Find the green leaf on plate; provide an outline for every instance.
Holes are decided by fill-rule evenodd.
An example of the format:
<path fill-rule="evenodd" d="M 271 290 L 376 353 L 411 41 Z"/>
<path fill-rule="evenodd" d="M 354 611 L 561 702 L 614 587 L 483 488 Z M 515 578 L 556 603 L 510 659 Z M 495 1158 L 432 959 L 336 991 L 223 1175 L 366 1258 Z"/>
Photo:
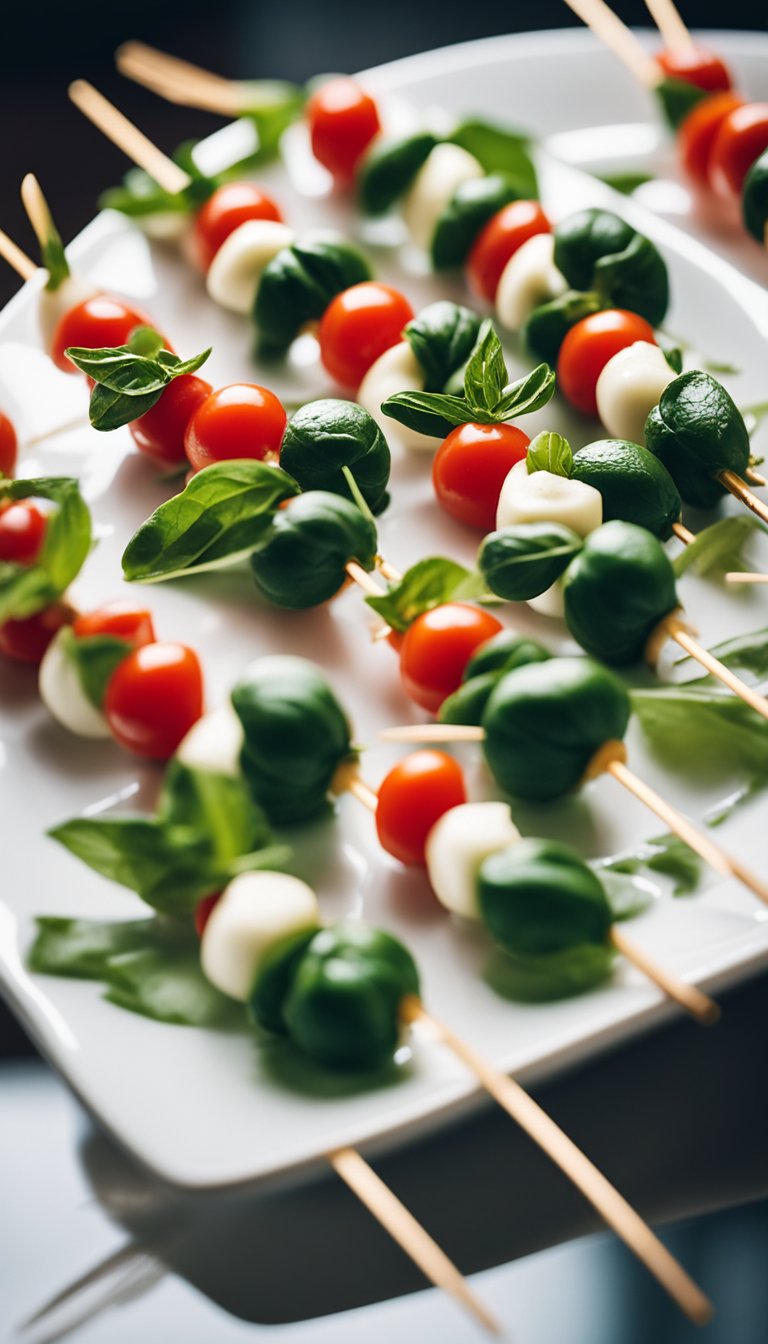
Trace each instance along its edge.
<path fill-rule="evenodd" d="M 535 168 L 529 149 L 531 139 L 524 134 L 511 128 L 479 118 L 472 117 L 461 121 L 447 138 L 451 142 L 463 148 L 479 161 L 486 174 L 503 173 L 516 181 L 522 198 L 534 199 L 538 198 L 538 186 Z"/>
<path fill-rule="evenodd" d="M 702 575 L 721 575 L 727 572 L 749 570 L 754 568 L 744 553 L 745 548 L 756 532 L 766 534 L 766 530 L 757 518 L 747 515 L 737 515 L 724 518 L 704 529 L 674 559 L 673 564 L 677 577 L 692 568 Z"/>
<path fill-rule="evenodd" d="M 102 711 L 108 682 L 118 666 L 132 650 L 133 644 L 128 640 L 106 634 L 77 637 L 71 628 L 63 628 L 60 637 L 63 651 L 75 666 L 80 684 L 86 697 L 95 708 Z"/>
<path fill-rule="evenodd" d="M 534 438 L 529 446 L 526 458 L 527 469 L 530 474 L 543 469 L 552 474 L 568 478 L 572 475 L 573 455 L 569 441 L 557 432 L 543 431 Z"/>
<path fill-rule="evenodd" d="M 35 564 L 25 565 L 9 562 L 0 562 L 0 622 L 12 619 L 23 619 L 52 604 L 62 595 L 79 572 L 90 550 L 92 537 L 90 512 L 80 494 L 78 483 L 75 479 L 66 477 L 47 477 L 34 479 L 0 480 L 0 502 L 39 498 L 49 500 L 57 506 L 48 517 L 42 550 Z"/>
<path fill-rule="evenodd" d="M 486 586 L 480 575 L 472 572 L 453 561 L 442 557 L 428 557 L 411 566 L 399 581 L 391 585 L 387 593 L 379 597 L 367 597 L 364 601 L 396 631 L 404 632 L 417 617 L 424 612 L 451 600 L 469 600 L 486 595 Z"/>

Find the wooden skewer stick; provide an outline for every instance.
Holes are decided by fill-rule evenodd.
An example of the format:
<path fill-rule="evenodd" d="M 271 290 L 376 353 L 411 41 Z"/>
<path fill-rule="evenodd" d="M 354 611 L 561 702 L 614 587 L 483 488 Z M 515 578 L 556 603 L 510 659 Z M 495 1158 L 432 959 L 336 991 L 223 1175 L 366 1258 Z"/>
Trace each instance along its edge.
<path fill-rule="evenodd" d="M 659 84 L 663 76 L 660 67 L 647 53 L 634 34 L 619 18 L 603 0 L 565 0 L 569 7 L 590 29 L 624 64 L 640 84 L 652 90 Z"/>
<path fill-rule="evenodd" d="M 27 215 L 41 249 L 44 249 L 52 238 L 59 238 L 49 207 L 36 176 L 28 172 L 22 180 L 21 189 L 21 198 Z"/>
<path fill-rule="evenodd" d="M 230 116 L 237 116 L 248 104 L 247 87 L 172 56 L 139 42 L 127 42 L 116 52 L 116 64 L 122 74 L 172 102 Z"/>
<path fill-rule="evenodd" d="M 756 496 L 746 483 L 735 473 L 729 470 L 725 470 L 720 473 L 718 478 L 728 491 L 743 503 L 765 523 L 768 524 L 768 506 Z"/>
<path fill-rule="evenodd" d="M 646 5 L 667 47 L 673 50 L 677 50 L 693 46 L 692 37 L 679 12 L 672 0 L 645 0 Z"/>
<path fill-rule="evenodd" d="M 459 1270 L 422 1226 L 356 1150 L 347 1147 L 328 1153 L 327 1158 L 336 1173 L 436 1287 L 440 1288 L 460 1303 L 492 1334 L 501 1335 L 501 1325 L 474 1294 Z"/>
<path fill-rule="evenodd" d="M 143 169 L 167 192 L 174 194 L 184 191 L 191 183 L 189 175 L 159 149 L 110 102 L 85 80 L 76 80 L 69 87 L 69 97 L 89 120 L 136 164 Z"/>
<path fill-rule="evenodd" d="M 425 1025 L 455 1054 L 499 1104 L 555 1163 L 582 1193 L 612 1229 L 646 1266 L 667 1291 L 690 1320 L 698 1324 L 706 1324 L 714 1314 L 711 1303 L 644 1221 L 588 1158 L 516 1081 L 491 1066 L 448 1027 L 428 1013 L 418 998 L 412 996 L 405 1000 L 401 1010 L 405 1021 Z"/>
<path fill-rule="evenodd" d="M 672 524 L 672 530 L 676 537 L 685 545 L 691 544 L 695 539 L 695 534 L 688 529 L 682 522 L 679 521 Z"/>
<path fill-rule="evenodd" d="M 768 485 L 768 479 L 763 475 L 751 467 L 748 467 L 745 472 L 745 478 L 749 483 L 749 484 L 761 487 Z"/>
<path fill-rule="evenodd" d="M 668 973 L 665 968 L 644 952 L 633 940 L 629 939 L 621 926 L 613 924 L 609 936 L 612 946 L 659 988 L 663 994 L 675 1002 L 703 1025 L 712 1025 L 720 1019 L 720 1009 L 717 1003 L 695 985 L 687 983 Z"/>
<path fill-rule="evenodd" d="M 0 255 L 24 281 L 31 279 L 40 268 L 27 254 L 22 251 L 4 231 L 0 230 Z"/>
<path fill-rule="evenodd" d="M 379 597 L 384 596 L 384 591 L 367 571 L 355 561 L 350 561 L 345 565 L 345 570 L 349 578 L 351 579 L 369 595 Z"/>
<path fill-rule="evenodd" d="M 670 638 L 709 672 L 757 713 L 768 720 L 768 700 L 734 673 L 695 639 L 686 625 L 674 611 L 661 622 L 649 640 L 647 656 L 651 666 L 655 665 L 657 652 L 665 638 Z"/>
<path fill-rule="evenodd" d="M 751 584 L 755 585 L 768 583 L 768 573 L 744 571 L 730 571 L 725 574 L 725 582 L 732 583 Z"/>
<path fill-rule="evenodd" d="M 377 557 L 377 568 L 384 578 L 390 582 L 397 583 L 403 578 L 402 574 L 398 570 L 382 557 Z"/>

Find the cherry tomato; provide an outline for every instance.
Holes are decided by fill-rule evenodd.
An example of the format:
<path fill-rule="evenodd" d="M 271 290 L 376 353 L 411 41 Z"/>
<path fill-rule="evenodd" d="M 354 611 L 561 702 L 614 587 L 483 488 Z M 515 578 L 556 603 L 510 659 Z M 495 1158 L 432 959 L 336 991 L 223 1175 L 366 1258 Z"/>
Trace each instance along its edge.
<path fill-rule="evenodd" d="M 321 320 L 318 335 L 322 362 L 333 378 L 345 387 L 356 388 L 377 358 L 400 341 L 404 326 L 415 316 L 410 303 L 398 290 L 378 282 L 362 282 L 343 291 L 332 300 Z"/>
<path fill-rule="evenodd" d="M 218 187 L 198 211 L 193 224 L 193 247 L 202 271 L 207 271 L 214 257 L 226 239 L 242 224 L 251 220 L 268 220 L 281 222 L 283 217 L 277 204 L 255 183 L 247 181 L 225 183 Z"/>
<path fill-rule="evenodd" d="M 731 89 L 732 81 L 729 70 L 721 59 L 713 53 L 701 47 L 690 45 L 685 47 L 664 49 L 656 56 L 656 60 L 667 77 L 684 81 L 709 92 L 726 91 Z"/>
<path fill-rule="evenodd" d="M 111 295 L 99 294 L 85 300 L 64 314 L 57 325 L 52 342 L 51 357 L 58 368 L 65 372 L 74 373 L 79 372 L 63 352 L 70 347 L 94 349 L 125 345 L 136 327 L 153 325 L 152 320 L 142 311 Z"/>
<path fill-rule="evenodd" d="M 380 785 L 375 819 L 379 841 L 385 850 L 406 865 L 423 865 L 425 861 L 425 843 L 432 828 L 445 812 L 466 802 L 466 791 L 462 771 L 457 762 L 444 752 L 424 749 L 410 754 L 390 771 Z"/>
<path fill-rule="evenodd" d="M 357 166 L 363 154 L 381 126 L 376 103 L 354 80 L 342 77 L 328 81 L 310 99 L 307 105 L 307 117 L 313 154 L 340 184 L 347 184 L 353 180 Z"/>
<path fill-rule="evenodd" d="M 73 632 L 76 638 L 84 638 L 98 635 L 109 635 L 129 641 L 136 647 L 154 643 L 156 639 L 152 614 L 148 609 L 136 605 L 129 599 L 112 601 L 92 611 L 77 616 L 73 623 Z"/>
<path fill-rule="evenodd" d="M 678 129 L 678 147 L 683 166 L 689 176 L 700 186 L 709 188 L 710 160 L 713 146 L 720 127 L 727 116 L 736 109 L 744 105 L 744 101 L 739 95 L 729 92 L 715 93 L 698 103 L 684 119 Z"/>
<path fill-rule="evenodd" d="M 710 184 L 715 192 L 724 199 L 740 198 L 744 180 L 748 171 L 757 158 L 768 148 L 768 103 L 746 103 L 729 113 L 722 121 L 716 135 L 710 156 L 709 173 Z"/>
<path fill-rule="evenodd" d="M 29 617 L 19 620 L 8 620 L 0 626 L 0 653 L 15 661 L 33 664 L 39 664 L 54 636 L 62 626 L 71 624 L 75 614 L 72 608 L 66 602 L 58 602 Z"/>
<path fill-rule="evenodd" d="M 9 418 L 4 413 L 0 411 L 0 474 L 7 476 L 12 476 L 15 470 L 17 454 L 17 438 L 14 426 Z"/>
<path fill-rule="evenodd" d="M 530 439 L 525 433 L 513 425 L 468 423 L 451 431 L 439 448 L 433 460 L 433 485 L 440 504 L 450 515 L 461 522 L 485 532 L 494 529 L 498 500 L 504 480 L 514 465 L 525 458 Z"/>
<path fill-rule="evenodd" d="M 210 394 L 194 411 L 185 431 L 184 445 L 187 456 L 195 471 L 218 461 L 249 458 L 277 462 L 287 422 L 287 415 L 281 403 L 273 393 L 259 385 L 241 383 L 229 385 Z"/>
<path fill-rule="evenodd" d="M 138 647 L 120 663 L 108 682 L 104 704 L 104 712 L 114 737 L 124 748 L 141 756 L 164 760 L 172 755 L 186 734 L 203 713 L 203 679 L 199 660 L 194 651 L 180 644 L 155 642 Z"/>
<path fill-rule="evenodd" d="M 185 432 L 192 415 L 213 391 L 212 385 L 195 375 L 187 374 L 175 378 L 164 390 L 155 405 L 141 417 L 129 424 L 129 430 L 139 450 L 161 466 L 170 467 L 186 463 L 185 442 Z"/>
<path fill-rule="evenodd" d="M 221 898 L 222 892 L 217 892 L 200 900 L 195 908 L 194 917 L 195 930 L 201 939 L 209 918 L 215 906 Z"/>
<path fill-rule="evenodd" d="M 511 202 L 490 219 L 478 236 L 470 252 L 467 264 L 468 277 L 472 287 L 477 294 L 491 302 L 495 299 L 496 293 L 501 276 L 509 260 L 525 241 L 538 234 L 551 232 L 552 225 L 537 201 L 519 200 Z"/>
<path fill-rule="evenodd" d="M 589 315 L 575 324 L 567 333 L 560 350 L 557 366 L 557 381 L 560 389 L 572 405 L 586 415 L 597 416 L 596 385 L 604 366 L 619 351 L 639 341 L 656 344 L 654 330 L 645 319 L 629 311 L 618 309 L 609 309 Z"/>
<path fill-rule="evenodd" d="M 449 602 L 419 615 L 406 631 L 401 648 L 400 663 L 401 676 L 407 694 L 424 709 L 436 714 L 443 701 L 459 687 L 468 661 L 477 648 L 502 630 L 502 624 L 487 611 L 469 604 Z"/>
<path fill-rule="evenodd" d="M 0 561 L 26 565 L 33 565 L 39 556 L 44 540 L 47 524 L 47 516 L 33 503 L 23 500 L 11 502 L 0 508 Z"/>

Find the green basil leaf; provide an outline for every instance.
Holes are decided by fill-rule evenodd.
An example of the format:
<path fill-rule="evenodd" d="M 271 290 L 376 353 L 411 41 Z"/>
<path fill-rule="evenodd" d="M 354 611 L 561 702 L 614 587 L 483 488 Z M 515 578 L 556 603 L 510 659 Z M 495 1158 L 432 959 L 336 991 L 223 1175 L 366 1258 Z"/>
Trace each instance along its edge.
<path fill-rule="evenodd" d="M 537 358 L 551 365 L 556 365 L 561 344 L 570 328 L 583 318 L 600 310 L 601 302 L 596 293 L 571 290 L 565 294 L 536 308 L 526 320 L 521 333 L 523 347 Z"/>
<path fill-rule="evenodd" d="M 605 876 L 618 875 L 641 876 L 648 872 L 661 873 L 673 880 L 673 895 L 677 897 L 692 895 L 703 881 L 703 863 L 697 854 L 674 834 L 668 833 L 643 843 L 637 852 L 620 856 L 615 859 L 595 865 L 596 872 L 603 882 L 617 918 L 630 918 L 640 912 L 635 905 L 626 910 L 618 910 L 609 885 L 605 881 Z"/>
<path fill-rule="evenodd" d="M 87 348 L 71 347 L 65 352 L 79 370 L 107 389 L 127 395 L 160 392 L 170 381 L 170 374 L 157 359 L 134 353 L 127 345 L 108 349 L 91 350 Z"/>
<path fill-rule="evenodd" d="M 149 326 L 139 326 L 131 332 L 126 348 L 136 354 L 152 358 L 158 356 L 164 351 L 165 339 L 157 330 Z"/>
<path fill-rule="evenodd" d="M 694 541 L 688 544 L 672 563 L 677 577 L 692 568 L 702 575 L 721 575 L 731 571 L 742 571 L 754 568 L 744 554 L 744 548 L 756 532 L 767 532 L 757 518 L 745 514 L 726 517 L 699 532 Z"/>
<path fill-rule="evenodd" d="M 451 600 L 469 600 L 486 595 L 486 586 L 480 575 L 472 572 L 453 561 L 442 557 L 428 557 L 411 566 L 399 581 L 391 585 L 386 593 L 380 597 L 366 597 L 365 602 L 396 631 L 404 632 L 420 614 Z"/>
<path fill-rule="evenodd" d="M 547 363 L 542 363 L 531 372 L 505 388 L 504 393 L 494 410 L 498 420 L 507 420 L 537 411 L 547 405 L 554 395 L 556 379 L 553 369 Z"/>
<path fill-rule="evenodd" d="M 158 809 L 159 819 L 172 827 L 185 826 L 205 836 L 210 845 L 214 861 L 223 867 L 238 859 L 268 846 L 272 840 L 272 834 L 263 812 L 253 800 L 242 778 L 188 767 L 173 759 L 166 772 Z"/>
<path fill-rule="evenodd" d="M 468 423 L 496 423 L 495 415 L 470 406 L 464 398 L 445 394 L 426 392 L 404 391 L 387 398 L 382 404 L 381 409 L 384 414 L 402 424 L 420 433 L 444 439 L 458 425 Z"/>
<path fill-rule="evenodd" d="M 385 215 L 408 190 L 415 177 L 438 142 L 438 138 L 430 131 L 416 133 L 406 138 L 391 142 L 379 143 L 375 140 L 372 147 L 366 154 L 358 171 L 356 184 L 359 204 L 365 214 L 376 216 Z"/>
<path fill-rule="evenodd" d="M 172 213 L 189 214 L 189 205 L 181 193 L 172 194 L 165 191 L 146 173 L 142 169 L 132 168 L 125 175 L 121 186 L 109 189 L 100 196 L 98 202 L 100 208 L 117 210 L 129 217 L 138 219 L 157 214 Z"/>
<path fill-rule="evenodd" d="M 733 638 L 712 647 L 711 652 L 728 667 L 742 676 L 746 674 L 748 680 L 759 682 L 768 679 L 768 629 L 764 628 L 754 632 Z M 709 688 L 715 691 L 721 690 L 721 684 L 717 678 L 707 674 L 685 683 L 688 686 L 695 686 L 700 689 Z M 679 659 L 680 663 L 692 662 L 698 672 L 699 665 L 687 657 Z"/>
<path fill-rule="evenodd" d="M 508 601 L 523 601 L 539 596 L 555 583 L 582 548 L 582 539 L 569 528 L 558 524 L 537 522 L 518 525 L 490 533 L 482 543 L 478 556 L 479 569 L 487 586 L 492 592 Z"/>
<path fill-rule="evenodd" d="M 209 347 L 195 356 L 183 361 L 169 351 L 161 350 L 158 355 L 158 361 L 169 373 L 171 378 L 192 374 L 199 370 L 208 359 L 213 350 Z"/>
<path fill-rule="evenodd" d="M 251 459 L 214 464 L 195 474 L 182 492 L 165 503 L 140 527 L 129 542 L 123 556 L 123 570 L 126 580 L 148 582 L 168 579 L 183 574 L 231 564 L 251 553 L 258 544 L 279 503 L 300 492 L 297 483 L 281 469 Z"/>
<path fill-rule="evenodd" d="M 692 683 L 631 691 L 632 706 L 640 726 L 657 756 L 666 768 L 695 780 L 700 784 L 721 780 L 724 774 L 734 772 L 747 776 L 752 791 L 768 786 L 768 723 L 737 697 L 715 686 Z"/>
<path fill-rule="evenodd" d="M 507 371 L 501 343 L 491 321 L 486 319 L 481 326 L 476 344 L 466 367 L 464 386 L 466 400 L 471 409 L 495 412 L 501 401 L 507 382 Z"/>
<path fill-rule="evenodd" d="M 65 477 L 49 477 L 26 480 L 0 480 L 0 499 L 18 500 L 37 497 L 51 500 L 57 507 L 48 517 L 43 546 L 35 565 L 23 565 L 7 562 L 0 563 L 0 622 L 12 619 L 24 619 L 54 602 L 62 595 L 79 572 L 90 550 L 92 537 L 90 512 L 80 494 L 77 480 Z"/>
<path fill-rule="evenodd" d="M 431 244 L 431 258 L 435 270 L 458 269 L 462 267 L 480 231 L 492 216 L 512 201 L 526 197 L 528 193 L 520 183 L 505 174 L 495 173 L 462 183 L 437 221 Z"/>
<path fill-rule="evenodd" d="M 689 81 L 669 77 L 660 81 L 654 91 L 661 104 L 663 114 L 672 129 L 676 130 L 699 102 L 708 95 L 706 91 L 696 86 Z"/>
<path fill-rule="evenodd" d="M 479 161 L 486 174 L 504 173 L 517 184 L 522 198 L 536 199 L 538 195 L 538 186 L 535 168 L 529 150 L 530 138 L 520 132 L 480 118 L 468 118 L 459 123 L 446 139 L 463 148 Z"/>
<path fill-rule="evenodd" d="M 527 1003 L 549 1002 L 587 992 L 605 981 L 612 973 L 616 955 L 611 948 L 591 943 L 584 943 L 541 956 L 514 956 L 495 950 L 482 976 L 497 994 L 512 1001 Z"/>
<path fill-rule="evenodd" d="M 665 316 L 669 302 L 669 285 L 666 263 L 653 243 L 637 232 L 622 252 L 602 257 L 596 262 L 592 286 L 604 299 L 605 305 L 629 310 L 642 316 L 654 327 L 659 326 Z"/>
<path fill-rule="evenodd" d="M 174 914 L 190 913 L 201 898 L 217 890 L 221 879 L 221 872 L 213 866 L 211 846 L 208 837 L 191 826 L 175 826 L 154 818 L 98 816 L 74 819 L 51 829 L 48 834 L 99 874 L 135 892 L 148 904 L 165 913 Z"/>
<path fill-rule="evenodd" d="M 78 638 L 70 628 L 64 628 L 60 636 L 64 653 L 74 665 L 85 696 L 96 709 L 102 711 L 108 682 L 116 669 L 132 650 L 133 646 L 129 640 L 110 635 L 92 635 Z"/>
<path fill-rule="evenodd" d="M 308 322 L 319 320 L 334 297 L 343 290 L 370 278 L 370 267 L 362 253 L 341 234 L 325 230 L 314 230 L 301 234 L 293 244 L 282 249 L 265 267 L 256 293 L 253 314 L 260 346 L 267 351 L 277 352 L 285 350 Z"/>
<path fill-rule="evenodd" d="M 465 365 L 475 346 L 480 328 L 480 319 L 467 308 L 446 300 L 427 305 L 406 326 L 403 333 L 409 343 L 425 375 L 425 392 L 446 391 L 446 385 L 455 373 Z"/>
<path fill-rule="evenodd" d="M 164 387 L 152 393 L 137 395 L 118 392 L 96 383 L 92 390 L 89 405 L 89 420 L 92 427 L 98 431 L 110 432 L 132 422 L 147 413 L 160 400 Z"/>
<path fill-rule="evenodd" d="M 552 474 L 568 478 L 572 475 L 573 461 L 573 454 L 568 440 L 558 433 L 544 431 L 537 435 L 529 445 L 526 460 L 528 473 L 544 470 Z"/>

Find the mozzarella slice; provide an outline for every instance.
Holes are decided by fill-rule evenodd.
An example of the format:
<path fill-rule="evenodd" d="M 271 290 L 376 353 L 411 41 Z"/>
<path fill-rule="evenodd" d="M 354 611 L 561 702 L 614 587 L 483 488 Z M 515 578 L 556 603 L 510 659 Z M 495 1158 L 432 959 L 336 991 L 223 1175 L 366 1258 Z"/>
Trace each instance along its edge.
<path fill-rule="evenodd" d="M 91 739 L 102 739 L 111 737 L 110 729 L 105 717 L 88 699 L 82 687 L 75 664 L 66 652 L 65 641 L 69 633 L 65 628 L 57 632 L 44 654 L 39 670 L 39 690 L 41 698 L 52 717 L 67 730 L 80 737 Z"/>
<path fill-rule="evenodd" d="M 381 429 L 388 441 L 395 440 L 408 449 L 434 452 L 442 440 L 412 430 L 382 413 L 381 404 L 394 393 L 408 390 L 423 391 L 425 382 L 424 372 L 408 341 L 403 341 L 384 352 L 368 370 L 358 390 L 357 401 L 373 418 Z"/>
<path fill-rule="evenodd" d="M 514 332 L 519 331 L 533 310 L 541 304 L 557 297 L 567 290 L 567 282 L 554 264 L 554 236 L 546 233 L 536 235 L 527 240 L 512 256 L 502 272 L 497 289 L 495 301 L 496 313 L 499 322 L 506 330 Z"/>
<path fill-rule="evenodd" d="M 452 199 L 457 189 L 465 182 L 484 176 L 483 168 L 475 157 L 459 146 L 442 142 L 433 148 L 414 179 L 403 201 L 402 212 L 406 226 L 414 242 L 425 250 L 429 249 L 438 219 Z"/>
<path fill-rule="evenodd" d="M 285 247 L 290 245 L 296 236 L 294 231 L 281 222 L 270 220 L 249 220 L 233 231 L 217 251 L 207 272 L 206 287 L 211 298 L 227 310 L 244 315 L 251 313 L 262 273 L 269 262 Z"/>
<path fill-rule="evenodd" d="M 504 802 L 464 803 L 448 810 L 434 825 L 428 835 L 425 848 L 427 872 L 436 896 L 445 907 L 454 913 L 473 919 L 479 919 L 476 890 L 477 873 L 486 857 L 520 840 L 520 834 L 512 819 L 509 806 Z"/>
<path fill-rule="evenodd" d="M 240 773 L 239 760 L 244 740 L 242 724 L 231 705 L 227 704 L 202 716 L 191 728 L 177 749 L 176 759 L 187 768 L 237 777 Z"/>
<path fill-rule="evenodd" d="M 38 303 L 38 319 L 45 350 L 50 352 L 56 330 L 63 316 L 73 308 L 98 293 L 97 287 L 80 275 L 73 273 L 64 280 L 54 292 L 44 289 L 40 292 Z"/>
<path fill-rule="evenodd" d="M 201 963 L 204 974 L 215 987 L 233 999 L 246 1002 L 253 987 L 263 957 L 272 946 L 288 935 L 319 925 L 319 909 L 316 895 L 309 886 L 295 877 L 279 872 L 262 871 L 241 874 L 228 884 L 207 920 L 201 942 Z"/>
<path fill-rule="evenodd" d="M 664 390 L 677 376 L 658 346 L 649 342 L 639 341 L 615 354 L 603 368 L 596 385 L 596 397 L 599 416 L 608 433 L 613 437 L 640 444 L 645 442 L 644 427 L 649 413 L 657 405 Z"/>

